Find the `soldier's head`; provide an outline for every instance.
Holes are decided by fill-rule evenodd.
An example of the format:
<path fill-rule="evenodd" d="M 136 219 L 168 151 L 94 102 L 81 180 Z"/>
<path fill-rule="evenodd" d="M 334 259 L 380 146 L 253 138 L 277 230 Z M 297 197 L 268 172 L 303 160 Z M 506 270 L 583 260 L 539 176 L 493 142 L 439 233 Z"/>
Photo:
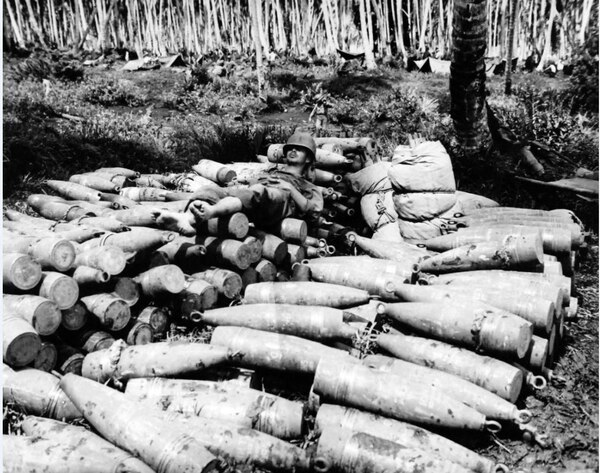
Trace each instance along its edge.
<path fill-rule="evenodd" d="M 316 151 L 316 143 L 310 134 L 302 132 L 297 132 L 290 137 L 283 148 L 286 162 L 293 165 L 304 165 L 305 168 L 314 166 Z"/>

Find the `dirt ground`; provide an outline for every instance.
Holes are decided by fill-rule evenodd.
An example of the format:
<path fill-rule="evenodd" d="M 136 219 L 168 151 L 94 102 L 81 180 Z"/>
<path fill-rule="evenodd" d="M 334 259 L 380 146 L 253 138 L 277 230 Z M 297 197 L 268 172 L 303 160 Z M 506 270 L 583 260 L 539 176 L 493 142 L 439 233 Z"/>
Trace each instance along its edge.
<path fill-rule="evenodd" d="M 510 441 L 495 439 L 494 445 L 485 452 L 511 467 L 525 471 L 555 472 L 598 471 L 598 309 L 598 242 L 595 238 L 587 261 L 583 262 L 576 275 L 575 280 L 580 307 L 577 320 L 569 323 L 563 346 L 553 369 L 555 376 L 562 378 L 548 384 L 546 389 L 526 396 L 522 404 L 534 413 L 533 424 L 549 437 L 551 445 L 545 449 L 516 440 Z"/>
<path fill-rule="evenodd" d="M 598 237 L 594 234 L 590 243 L 589 254 L 577 271 L 575 282 L 579 304 L 579 311 L 576 319 L 568 323 L 563 346 L 553 369 L 556 378 L 545 390 L 529 393 L 520 401 L 520 406 L 530 409 L 534 416 L 533 424 L 550 440 L 547 448 L 522 440 L 520 432 L 506 432 L 490 439 L 462 437 L 461 441 L 509 466 L 511 471 L 556 472 L 598 472 L 598 421 Z M 117 105 L 102 107 L 111 113 L 121 115 L 124 120 L 134 120 L 145 115 L 151 123 L 167 127 L 185 116 L 196 113 L 192 110 L 179 110 L 165 105 L 165 94 L 171 91 L 178 91 L 186 79 L 185 71 L 166 70 L 131 72 L 120 71 L 117 64 L 113 67 L 102 66 L 86 69 L 86 81 L 93 79 L 113 79 L 134 86 L 146 95 L 147 99 L 143 106 Z M 366 100 L 399 84 L 420 94 L 427 94 L 437 100 L 443 110 L 448 104 L 448 77 L 434 76 L 424 79 L 422 75 L 388 70 L 375 80 L 370 76 L 365 79 L 358 75 L 352 78 L 333 76 L 330 69 L 307 69 L 291 67 L 291 71 L 299 77 L 305 87 L 311 87 L 317 82 L 330 81 L 328 90 L 345 87 L 350 96 L 362 97 Z M 307 104 L 297 100 L 283 103 L 278 107 L 251 115 L 250 120 L 271 125 L 295 126 L 308 120 L 311 111 Z M 5 206 L 22 208 L 22 198 L 38 185 L 36 180 L 31 187 L 4 196 Z M 16 60 L 5 57 L 5 99 L 15 93 L 14 84 L 6 81 Z M 539 78 L 544 87 L 559 89 L 564 87 L 564 79 L 549 80 Z M 237 119 L 237 109 L 225 110 L 226 97 L 221 97 L 223 104 L 220 110 L 231 118 Z M 352 131 L 352 126 L 330 125 L 331 132 Z M 500 79 L 492 79 L 489 88 L 500 87 Z M 525 79 L 520 75 L 516 75 L 516 83 Z M 47 126 L 52 127 L 55 122 L 50 120 Z M 280 92 L 277 88 L 273 93 L 275 97 Z M 82 108 L 90 107 L 86 104 L 80 104 Z M 485 188 L 479 191 L 485 195 Z M 61 87 L 59 83 L 51 87 Z"/>

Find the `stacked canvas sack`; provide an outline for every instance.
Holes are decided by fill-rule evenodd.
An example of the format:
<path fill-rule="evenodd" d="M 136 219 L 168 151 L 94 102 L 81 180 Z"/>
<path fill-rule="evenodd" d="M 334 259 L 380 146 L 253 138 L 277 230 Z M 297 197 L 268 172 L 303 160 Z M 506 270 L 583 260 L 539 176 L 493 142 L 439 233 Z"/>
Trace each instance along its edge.
<path fill-rule="evenodd" d="M 396 148 L 388 174 L 393 190 L 393 197 L 394 207 L 399 217 L 398 223 L 403 237 L 407 239 L 415 239 L 419 240 L 431 238 L 445 233 L 445 225 L 458 210 L 454 210 L 457 201 L 456 196 L 456 187 L 451 160 L 442 144 L 438 141 L 428 141 L 419 144 L 413 148 L 402 146 Z"/>
<path fill-rule="evenodd" d="M 399 218 L 398 223 L 402 237 L 406 240 L 422 240 L 448 233 L 448 228 L 454 229 L 452 224 L 449 228 L 447 223 L 452 221 L 459 214 L 468 214 L 475 209 L 491 207 L 497 207 L 499 204 L 493 200 L 479 195 L 456 190 L 456 203 L 447 211 L 442 214 L 437 218 L 420 222 L 405 221 Z"/>
<path fill-rule="evenodd" d="M 393 163 L 387 162 L 378 162 L 346 176 L 346 179 L 353 191 L 362 196 L 360 203 L 362 216 L 366 223 L 373 231 L 373 239 L 403 240 L 397 223 L 398 219 L 392 197 L 392 187 L 387 174 Z"/>

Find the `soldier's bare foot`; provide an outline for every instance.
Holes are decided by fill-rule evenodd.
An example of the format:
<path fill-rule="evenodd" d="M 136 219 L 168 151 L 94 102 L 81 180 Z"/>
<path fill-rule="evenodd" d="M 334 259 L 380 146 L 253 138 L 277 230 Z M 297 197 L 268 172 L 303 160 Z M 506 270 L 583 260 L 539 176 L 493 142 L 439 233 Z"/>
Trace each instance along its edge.
<path fill-rule="evenodd" d="M 189 207 L 189 211 L 195 216 L 196 221 L 205 221 L 213 218 L 215 211 L 214 205 L 209 204 L 204 201 L 197 200 L 191 203 Z"/>
<path fill-rule="evenodd" d="M 180 233 L 181 235 L 192 236 L 196 234 L 196 230 L 193 224 L 193 216 L 187 212 L 185 213 L 179 213 L 164 210 L 159 213 L 156 219 L 157 224 L 162 228 Z"/>

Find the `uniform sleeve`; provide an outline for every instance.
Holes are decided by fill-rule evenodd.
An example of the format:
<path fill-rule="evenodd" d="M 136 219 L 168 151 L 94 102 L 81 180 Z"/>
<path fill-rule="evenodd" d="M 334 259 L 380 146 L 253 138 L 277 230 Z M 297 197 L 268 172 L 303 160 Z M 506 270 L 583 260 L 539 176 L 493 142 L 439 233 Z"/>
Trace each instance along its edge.
<path fill-rule="evenodd" d="M 302 193 L 304 197 L 308 199 L 308 207 L 306 213 L 316 213 L 318 214 L 322 212 L 324 207 L 324 199 L 321 191 L 316 186 L 309 184 L 302 189 Z"/>

